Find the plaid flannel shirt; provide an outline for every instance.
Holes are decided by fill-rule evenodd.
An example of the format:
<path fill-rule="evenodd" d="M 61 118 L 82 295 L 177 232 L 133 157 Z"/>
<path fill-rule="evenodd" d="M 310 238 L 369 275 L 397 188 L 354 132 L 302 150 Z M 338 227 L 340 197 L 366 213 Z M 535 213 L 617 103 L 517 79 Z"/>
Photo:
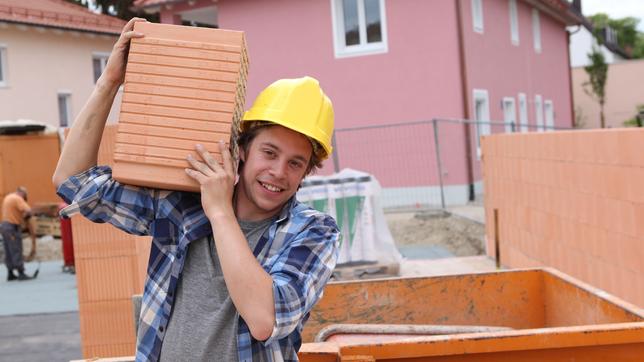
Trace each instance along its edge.
<path fill-rule="evenodd" d="M 107 222 L 128 233 L 153 237 L 142 302 L 136 356 L 137 361 L 157 361 L 173 305 L 175 293 L 189 243 L 204 237 L 212 237 L 211 225 L 202 208 L 199 194 L 152 189 L 123 185 L 112 179 L 110 167 L 96 166 L 65 181 L 56 192 L 70 205 L 60 213 L 66 217 L 78 212 L 94 222 Z M 330 216 L 314 210 L 296 201 L 294 196 L 282 210 L 278 219 L 260 239 L 254 253 L 263 268 L 273 278 L 273 293 L 275 305 L 275 323 L 270 339 L 258 342 L 251 335 L 248 327 L 240 316 L 237 336 L 239 361 L 297 361 L 297 352 L 301 344 L 301 331 L 311 309 L 320 298 L 337 260 L 339 233 L 336 223 Z"/>

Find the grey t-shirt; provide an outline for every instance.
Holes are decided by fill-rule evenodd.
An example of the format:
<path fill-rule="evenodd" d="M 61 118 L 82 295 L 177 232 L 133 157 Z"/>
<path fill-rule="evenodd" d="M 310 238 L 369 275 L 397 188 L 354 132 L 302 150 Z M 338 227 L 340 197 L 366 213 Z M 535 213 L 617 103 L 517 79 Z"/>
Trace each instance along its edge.
<path fill-rule="evenodd" d="M 189 245 L 184 267 L 177 286 L 176 298 L 161 349 L 160 361 L 238 361 L 237 338 L 238 321 L 237 312 L 225 284 L 224 278 L 212 236 L 194 241 Z M 259 239 L 275 219 L 270 218 L 265 220 L 254 222 L 238 221 L 252 251 L 255 247 Z"/>

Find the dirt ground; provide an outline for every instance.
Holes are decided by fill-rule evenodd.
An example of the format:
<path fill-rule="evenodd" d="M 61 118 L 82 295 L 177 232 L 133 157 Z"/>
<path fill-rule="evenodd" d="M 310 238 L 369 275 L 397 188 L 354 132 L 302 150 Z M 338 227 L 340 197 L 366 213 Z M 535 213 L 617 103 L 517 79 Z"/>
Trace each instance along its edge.
<path fill-rule="evenodd" d="M 483 224 L 455 215 L 439 211 L 406 213 L 387 213 L 386 218 L 391 232 L 397 246 L 425 246 L 432 245 L 441 246 L 456 256 L 471 256 L 484 254 L 484 241 L 485 229 Z"/>
<path fill-rule="evenodd" d="M 429 212 L 385 213 L 389 228 L 397 246 L 428 246 L 432 245 L 441 246 L 456 256 L 467 256 L 482 255 L 484 251 L 484 225 L 468 219 L 455 215 L 435 211 Z M 37 239 L 37 257 L 40 261 L 63 260 L 62 247 L 62 239 L 50 236 L 42 236 Z M 26 257 L 31 250 L 31 241 L 25 233 L 23 241 L 23 252 Z M 4 248 L 0 248 L 0 263 L 4 262 Z"/>

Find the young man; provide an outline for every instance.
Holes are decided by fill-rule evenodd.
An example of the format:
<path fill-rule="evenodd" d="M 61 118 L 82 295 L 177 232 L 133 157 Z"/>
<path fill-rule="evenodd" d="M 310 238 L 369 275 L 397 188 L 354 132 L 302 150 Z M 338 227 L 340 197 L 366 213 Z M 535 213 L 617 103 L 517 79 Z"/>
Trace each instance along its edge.
<path fill-rule="evenodd" d="M 300 332 L 310 310 L 319 299 L 335 265 L 339 232 L 333 219 L 296 201 L 294 196 L 304 176 L 315 168 L 331 152 L 330 139 L 333 127 L 333 112 L 331 104 L 314 79 L 306 77 L 275 82 L 262 92 L 251 109 L 244 115 L 240 140 L 240 160 L 238 181 L 228 148 L 220 142 L 223 162 L 219 164 L 201 145 L 195 145 L 199 158 L 187 156 L 190 167 L 185 171 L 201 185 L 201 194 L 151 189 L 122 185 L 112 179 L 109 167 L 96 167 L 97 152 L 105 121 L 117 90 L 123 80 L 127 48 L 130 38 L 143 36 L 132 32 L 135 18 L 126 25 L 88 102 L 75 121 L 66 141 L 53 180 L 60 194 L 71 206 L 62 212 L 68 214 L 78 211 L 95 222 L 108 222 L 130 233 L 154 236 L 142 304 L 136 356 L 137 361 L 234 361 L 295 361 L 301 341 Z"/>
<path fill-rule="evenodd" d="M 25 274 L 23 254 L 22 222 L 31 215 L 31 209 L 27 201 L 27 188 L 20 186 L 16 191 L 5 196 L 2 205 L 2 222 L 0 225 L 0 233 L 2 234 L 5 253 L 5 263 L 8 272 L 7 277 L 7 281 L 17 280 L 21 281 L 33 279 L 34 278 Z M 31 234 L 32 241 L 35 241 L 35 235 Z M 18 276 L 14 274 L 14 270 L 18 272 Z"/>

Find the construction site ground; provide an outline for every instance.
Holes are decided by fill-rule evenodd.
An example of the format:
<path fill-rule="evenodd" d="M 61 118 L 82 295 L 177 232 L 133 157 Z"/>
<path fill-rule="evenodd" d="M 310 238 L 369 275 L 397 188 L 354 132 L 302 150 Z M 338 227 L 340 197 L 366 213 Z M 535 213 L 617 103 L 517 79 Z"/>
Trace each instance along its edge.
<path fill-rule="evenodd" d="M 7 283 L 3 273 L 0 282 L 0 355 L 11 361 L 67 361 L 82 357 L 76 282 L 75 275 L 62 272 L 63 263 L 61 239 L 45 236 L 38 238 L 38 258 L 40 262 L 40 275 L 35 281 Z M 483 255 L 483 208 L 475 205 L 450 209 L 450 214 L 424 211 L 386 214 L 387 221 L 395 241 L 404 258 L 399 267 L 400 276 L 426 276 L 482 272 L 496 270 L 494 261 Z M 37 260 L 26 264 L 27 272 L 31 274 L 38 266 Z M 31 245 L 31 240 L 24 238 L 24 253 L 28 255 Z"/>

